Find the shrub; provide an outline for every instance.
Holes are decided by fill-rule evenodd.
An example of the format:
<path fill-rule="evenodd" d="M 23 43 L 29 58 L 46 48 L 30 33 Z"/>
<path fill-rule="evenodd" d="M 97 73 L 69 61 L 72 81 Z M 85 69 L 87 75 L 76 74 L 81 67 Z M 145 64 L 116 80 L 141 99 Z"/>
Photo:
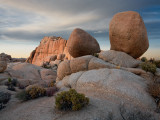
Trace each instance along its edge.
<path fill-rule="evenodd" d="M 15 91 L 15 89 L 13 85 L 11 83 L 8 87 L 8 90 Z"/>
<path fill-rule="evenodd" d="M 143 62 L 147 62 L 147 58 L 146 57 L 142 57 L 141 60 Z"/>
<path fill-rule="evenodd" d="M 17 93 L 16 97 L 20 100 L 24 101 L 37 98 L 40 97 L 41 97 L 45 96 L 46 92 L 47 91 L 43 88 L 37 86 L 33 86 L 33 87 L 27 90 L 24 90 L 18 93 Z"/>
<path fill-rule="evenodd" d="M 1 110 L 4 106 L 4 104 L 7 104 L 11 97 L 11 94 L 10 93 L 0 92 L 0 108 Z"/>
<path fill-rule="evenodd" d="M 49 87 L 54 87 L 55 85 L 55 81 L 53 81 L 49 83 L 48 86 Z"/>
<path fill-rule="evenodd" d="M 22 101 L 26 101 L 30 99 L 29 96 L 25 90 L 22 90 L 22 91 L 16 94 L 16 98 L 17 98 Z"/>
<path fill-rule="evenodd" d="M 146 71 L 146 72 L 150 72 L 154 74 L 156 71 L 156 65 L 149 62 L 143 62 L 145 63 L 141 63 L 141 65 L 142 69 Z"/>
<path fill-rule="evenodd" d="M 56 106 L 55 107 L 60 110 L 71 110 L 75 111 L 79 110 L 86 105 L 90 104 L 89 103 L 89 98 L 85 97 L 85 95 L 83 94 L 77 93 L 76 90 L 72 89 L 68 90 L 70 91 L 66 91 L 59 93 L 56 97 L 56 103 L 55 101 Z"/>
<path fill-rule="evenodd" d="M 43 88 L 37 86 L 33 86 L 33 87 L 27 90 L 26 91 L 30 98 L 33 99 L 40 97 L 45 96 L 46 92 L 47 91 Z"/>
<path fill-rule="evenodd" d="M 11 83 L 13 86 L 17 86 L 18 81 L 16 80 L 18 79 L 13 79 L 12 78 Z"/>
<path fill-rule="evenodd" d="M 92 55 L 98 58 L 99 56 L 99 54 L 97 53 L 95 53 Z"/>
<path fill-rule="evenodd" d="M 16 80 L 18 79 L 14 79 L 8 78 L 8 81 L 6 82 L 5 83 L 6 86 L 11 86 L 9 85 L 17 86 L 18 81 Z"/>
<path fill-rule="evenodd" d="M 8 78 L 8 82 L 11 83 L 11 78 Z"/>
<path fill-rule="evenodd" d="M 160 60 L 157 60 L 153 63 L 155 64 L 157 68 L 160 68 Z"/>
<path fill-rule="evenodd" d="M 154 84 L 149 84 L 148 87 L 148 91 L 152 97 L 153 96 L 155 98 L 160 98 L 160 84 L 156 83 L 152 83 Z"/>
<path fill-rule="evenodd" d="M 46 96 L 51 97 L 49 96 L 53 96 L 58 89 L 54 86 L 55 87 L 51 87 L 46 90 Z"/>

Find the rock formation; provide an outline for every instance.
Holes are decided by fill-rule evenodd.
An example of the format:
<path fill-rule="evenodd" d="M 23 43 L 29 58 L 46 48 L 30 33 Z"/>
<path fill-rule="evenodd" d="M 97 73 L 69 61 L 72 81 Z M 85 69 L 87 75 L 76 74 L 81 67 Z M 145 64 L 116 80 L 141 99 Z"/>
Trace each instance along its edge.
<path fill-rule="evenodd" d="M 126 53 L 130 55 L 135 58 L 137 58 L 139 57 L 148 49 L 149 45 L 146 28 L 145 29 L 145 25 L 141 17 L 137 12 L 129 11 L 127 12 L 122 12 L 115 15 L 111 21 L 109 27 L 109 34 L 111 46 L 111 50 L 121 51 Z"/>
<path fill-rule="evenodd" d="M 120 105 L 122 103 L 127 104 L 132 103 L 132 105 L 139 108 L 146 109 L 154 110 L 156 109 L 156 105 L 153 98 L 152 98 L 146 90 L 147 89 L 147 85 L 150 84 L 150 80 L 145 76 L 150 76 L 150 73 L 146 72 L 143 70 L 139 68 L 131 68 L 129 67 L 134 67 L 139 65 L 140 63 L 139 61 L 126 54 L 126 53 L 114 51 L 110 50 L 112 51 L 103 51 L 103 52 L 99 54 L 99 58 L 90 55 L 84 56 L 61 62 L 59 66 L 57 71 L 57 75 L 56 84 L 58 88 L 73 88 L 82 93 L 89 96 L 93 96 L 99 99 L 105 99 L 109 101 L 115 101 L 115 103 Z M 121 66 L 117 66 L 120 64 L 121 62 Z M 158 75 L 158 71 L 156 74 Z M 108 55 L 111 54 L 112 52 L 112 55 Z"/>
<path fill-rule="evenodd" d="M 5 71 L 7 67 L 7 62 L 5 61 L 0 61 L 0 73 Z"/>
<path fill-rule="evenodd" d="M 109 62 L 118 66 L 124 67 L 131 68 L 137 67 L 140 63 L 140 61 L 134 59 L 134 58 L 127 54 L 123 52 L 111 50 L 107 51 L 104 51 L 99 54 L 99 58 L 107 62 Z"/>
<path fill-rule="evenodd" d="M 83 30 L 82 30 L 78 28 L 76 29 L 74 29 L 70 36 L 68 42 L 67 41 L 68 52 L 72 55 L 70 56 L 77 57 L 78 57 L 86 55 L 92 55 L 92 54 L 100 52 L 100 48 L 98 43 L 96 39 L 94 38 L 89 34 Z"/>
<path fill-rule="evenodd" d="M 62 60 L 66 59 L 70 60 L 71 58 L 70 54 L 69 54 L 66 46 L 67 42 L 68 41 L 60 37 L 56 37 L 52 36 L 54 37 L 44 37 L 40 43 L 40 45 L 33 51 L 32 52 L 30 55 L 30 56 L 27 60 L 27 62 L 40 66 L 43 62 L 48 62 L 53 61 L 57 59 L 59 60 L 60 59 Z"/>
<path fill-rule="evenodd" d="M 6 53 L 1 53 L 0 56 L 0 60 L 8 62 L 25 62 L 26 60 L 26 58 L 12 58 L 11 55 L 5 54 Z"/>

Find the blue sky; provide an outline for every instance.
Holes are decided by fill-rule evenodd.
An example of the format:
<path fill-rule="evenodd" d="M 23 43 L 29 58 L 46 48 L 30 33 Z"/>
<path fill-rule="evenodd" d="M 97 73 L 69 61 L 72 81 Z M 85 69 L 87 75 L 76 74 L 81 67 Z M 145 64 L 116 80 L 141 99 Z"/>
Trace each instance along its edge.
<path fill-rule="evenodd" d="M 44 36 L 60 36 L 67 39 L 74 28 L 82 28 L 88 32 L 97 39 L 100 45 L 101 49 L 106 50 L 110 50 L 109 33 L 109 23 L 112 18 L 114 14 L 124 11 L 137 11 L 142 17 L 146 26 L 150 45 L 150 47 L 146 53 L 142 56 L 160 58 L 160 5 L 160 0 L 98 0 L 0 0 L 0 53 L 3 52 L 10 54 L 14 57 L 28 57 L 31 51 L 40 44 L 39 43 Z"/>

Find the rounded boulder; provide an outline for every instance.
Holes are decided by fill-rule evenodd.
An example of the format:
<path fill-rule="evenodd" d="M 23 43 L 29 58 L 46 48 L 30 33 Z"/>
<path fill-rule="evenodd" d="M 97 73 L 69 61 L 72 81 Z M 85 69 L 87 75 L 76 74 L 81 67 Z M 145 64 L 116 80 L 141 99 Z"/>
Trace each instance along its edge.
<path fill-rule="evenodd" d="M 128 11 L 126 12 L 121 12 L 116 14 L 111 21 L 109 27 L 109 35 L 111 46 L 111 50 L 121 51 L 126 53 L 130 55 L 135 58 L 139 58 L 140 56 L 146 52 L 149 46 L 149 43 L 147 33 L 144 22 L 139 13 L 132 11 Z"/>
<path fill-rule="evenodd" d="M 73 58 L 78 57 L 86 55 L 91 55 L 91 54 L 100 52 L 100 47 L 96 39 L 94 38 L 89 34 L 83 30 L 78 28 L 76 29 L 74 29 L 70 36 L 68 41 L 67 44 L 68 51 Z"/>

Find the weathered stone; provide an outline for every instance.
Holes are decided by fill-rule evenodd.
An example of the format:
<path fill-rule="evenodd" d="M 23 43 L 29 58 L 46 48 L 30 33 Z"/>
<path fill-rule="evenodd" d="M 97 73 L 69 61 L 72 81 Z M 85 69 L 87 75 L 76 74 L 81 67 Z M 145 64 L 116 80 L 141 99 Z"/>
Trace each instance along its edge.
<path fill-rule="evenodd" d="M 76 29 L 74 29 L 70 36 L 68 41 L 67 44 L 68 52 L 69 52 L 71 56 L 76 57 L 78 57 L 86 55 L 93 55 L 91 54 L 96 53 L 100 52 L 100 48 L 98 43 L 96 39 L 94 38 L 89 34 L 83 30 L 82 30 L 78 28 Z"/>
<path fill-rule="evenodd" d="M 135 58 L 137 58 L 139 57 L 148 49 L 149 45 L 146 28 L 145 29 L 145 25 L 140 15 L 136 12 L 130 11 L 126 11 L 128 12 L 121 12 L 115 15 L 114 16 L 110 23 L 109 28 L 109 34 L 111 46 L 111 50 L 121 51 L 126 53 L 130 55 Z"/>
<path fill-rule="evenodd" d="M 109 62 L 118 66 L 130 68 L 136 67 L 141 63 L 140 61 L 135 59 L 127 54 L 126 53 L 112 50 L 108 50 L 110 51 L 104 51 L 100 53 L 99 54 L 99 58 L 107 62 Z"/>
<path fill-rule="evenodd" d="M 30 54 L 32 55 L 28 58 L 28 62 L 29 62 L 36 65 L 41 66 L 39 65 L 43 62 L 49 61 L 47 62 L 51 61 L 52 57 L 51 59 L 50 56 L 56 56 L 60 54 L 65 54 L 65 56 L 67 59 L 71 59 L 71 57 L 69 53 L 68 54 L 68 49 L 66 48 L 67 40 L 64 39 L 60 37 L 56 37 L 52 36 L 54 37 L 44 37 L 41 42 L 39 46 L 35 49 L 35 53 L 34 54 Z M 48 57 L 50 58 L 47 58 Z"/>

